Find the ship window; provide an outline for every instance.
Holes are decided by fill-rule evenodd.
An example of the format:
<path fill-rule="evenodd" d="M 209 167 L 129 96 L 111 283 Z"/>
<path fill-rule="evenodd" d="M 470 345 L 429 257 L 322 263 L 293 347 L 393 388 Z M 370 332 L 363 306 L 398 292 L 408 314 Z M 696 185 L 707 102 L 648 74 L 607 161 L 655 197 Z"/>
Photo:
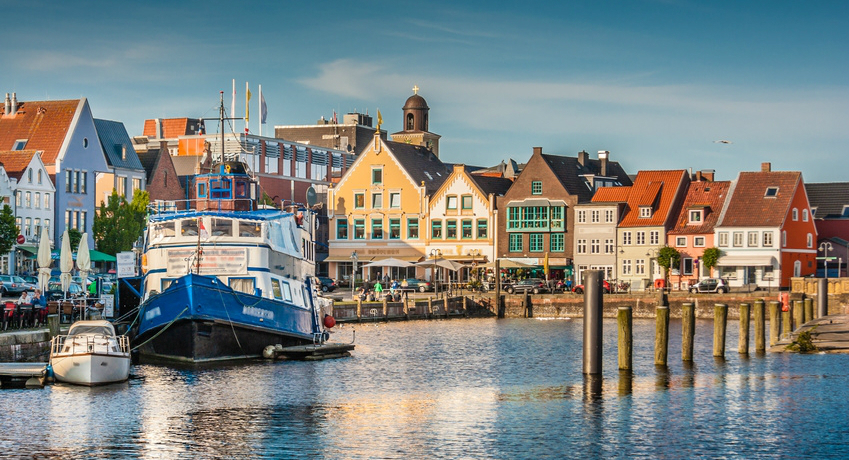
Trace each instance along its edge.
<path fill-rule="evenodd" d="M 197 186 L 197 192 L 198 198 L 204 198 L 207 196 L 206 187 L 206 183 L 198 183 Z"/>
<path fill-rule="evenodd" d="M 229 287 L 235 291 L 253 295 L 255 292 L 255 278 L 229 278 Z"/>
<path fill-rule="evenodd" d="M 259 237 L 261 234 L 261 228 L 259 222 L 255 222 L 239 221 L 239 237 Z"/>
<path fill-rule="evenodd" d="M 171 237 L 175 236 L 175 222 L 167 222 L 158 225 L 154 228 L 156 229 L 155 234 L 156 236 L 167 237 Z"/>
<path fill-rule="evenodd" d="M 292 295 L 290 286 L 287 282 L 283 281 L 281 281 L 281 287 L 283 296 L 283 300 L 291 302 L 292 300 Z"/>
<path fill-rule="evenodd" d="M 198 236 L 198 227 L 196 219 L 185 219 L 181 221 L 181 236 Z"/>
<path fill-rule="evenodd" d="M 217 199 L 227 199 L 231 198 L 231 180 L 211 180 L 210 183 L 210 198 Z"/>
<path fill-rule="evenodd" d="M 280 285 L 280 281 L 276 279 L 271 279 L 272 293 L 274 298 L 280 300 L 278 299 L 282 299 L 282 294 Z"/>
<path fill-rule="evenodd" d="M 211 236 L 232 236 L 232 221 L 228 219 L 212 219 L 212 223 L 211 228 L 212 231 Z"/>
<path fill-rule="evenodd" d="M 236 184 L 235 196 L 238 197 L 243 197 L 247 196 L 246 193 L 246 185 L 244 182 L 238 181 Z"/>

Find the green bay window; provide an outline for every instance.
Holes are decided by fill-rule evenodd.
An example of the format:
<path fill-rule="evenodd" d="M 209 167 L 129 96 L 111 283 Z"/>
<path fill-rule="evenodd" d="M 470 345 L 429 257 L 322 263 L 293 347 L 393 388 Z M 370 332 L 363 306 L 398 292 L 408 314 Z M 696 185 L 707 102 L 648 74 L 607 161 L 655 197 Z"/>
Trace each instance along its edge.
<path fill-rule="evenodd" d="M 561 230 L 565 228 L 564 213 L 564 207 L 560 206 L 513 206 L 508 207 L 507 226 L 507 230 Z"/>

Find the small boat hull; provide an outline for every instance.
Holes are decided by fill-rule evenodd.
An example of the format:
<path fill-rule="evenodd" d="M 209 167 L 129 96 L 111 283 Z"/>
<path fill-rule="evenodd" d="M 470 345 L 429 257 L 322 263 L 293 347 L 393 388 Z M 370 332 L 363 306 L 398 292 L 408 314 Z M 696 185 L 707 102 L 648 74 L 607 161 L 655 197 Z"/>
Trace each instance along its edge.
<path fill-rule="evenodd" d="M 52 357 L 51 364 L 56 380 L 64 383 L 93 386 L 121 382 L 128 380 L 131 361 L 129 353 L 118 355 L 113 354 L 105 355 L 94 353 L 88 354 L 77 354 Z"/>

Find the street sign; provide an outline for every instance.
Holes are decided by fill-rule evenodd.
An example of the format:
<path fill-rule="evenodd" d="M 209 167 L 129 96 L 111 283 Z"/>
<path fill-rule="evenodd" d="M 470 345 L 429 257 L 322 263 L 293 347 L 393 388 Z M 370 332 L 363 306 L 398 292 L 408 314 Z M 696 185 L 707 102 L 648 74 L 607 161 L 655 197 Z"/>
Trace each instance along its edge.
<path fill-rule="evenodd" d="M 821 260 L 830 261 L 836 260 L 838 258 L 835 256 L 831 256 L 827 257 L 816 257 L 817 260 Z"/>
<path fill-rule="evenodd" d="M 25 242 L 25 238 L 24 236 L 19 234 L 16 239 L 16 240 L 18 244 L 22 244 Z"/>

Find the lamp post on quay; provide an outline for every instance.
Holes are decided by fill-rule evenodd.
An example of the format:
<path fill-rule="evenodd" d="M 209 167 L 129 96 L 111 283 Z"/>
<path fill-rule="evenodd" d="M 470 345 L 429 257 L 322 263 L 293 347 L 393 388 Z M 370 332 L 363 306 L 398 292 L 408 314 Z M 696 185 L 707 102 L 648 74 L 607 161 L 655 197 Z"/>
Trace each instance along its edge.
<path fill-rule="evenodd" d="M 355 297 L 356 277 L 358 258 L 357 252 L 353 251 L 350 257 L 352 261 L 353 267 L 351 278 L 352 290 L 352 301 Z"/>
<path fill-rule="evenodd" d="M 819 251 L 824 252 L 824 257 L 818 257 L 816 258 L 824 260 L 824 266 L 825 278 L 828 279 L 828 271 L 827 266 L 829 258 L 828 255 L 828 251 L 833 250 L 833 246 L 831 242 L 825 241 L 819 245 Z"/>

